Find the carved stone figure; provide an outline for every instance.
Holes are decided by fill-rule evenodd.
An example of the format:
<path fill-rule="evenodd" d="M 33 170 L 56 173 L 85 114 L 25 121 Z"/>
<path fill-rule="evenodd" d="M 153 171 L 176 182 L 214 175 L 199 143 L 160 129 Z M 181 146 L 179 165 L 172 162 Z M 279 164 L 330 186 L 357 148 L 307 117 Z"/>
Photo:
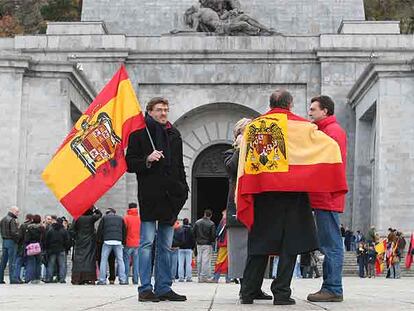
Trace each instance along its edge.
<path fill-rule="evenodd" d="M 187 10 L 184 15 L 184 21 L 192 30 L 200 32 L 212 32 L 221 35 L 271 35 L 275 33 L 273 29 L 268 28 L 246 14 L 241 12 L 238 1 L 234 2 L 236 0 L 200 0 L 202 7 L 193 6 Z"/>

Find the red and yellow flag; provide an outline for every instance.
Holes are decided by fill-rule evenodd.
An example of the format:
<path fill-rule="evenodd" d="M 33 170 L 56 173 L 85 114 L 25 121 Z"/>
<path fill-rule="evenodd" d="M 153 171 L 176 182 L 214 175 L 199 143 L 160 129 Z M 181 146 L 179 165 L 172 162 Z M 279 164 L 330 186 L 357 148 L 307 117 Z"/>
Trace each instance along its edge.
<path fill-rule="evenodd" d="M 43 180 L 62 204 L 74 218 L 78 218 L 96 202 L 103 194 L 109 190 L 126 171 L 126 162 L 124 156 L 124 151 L 127 146 L 130 133 L 134 131 L 145 127 L 145 121 L 138 101 L 124 65 L 119 70 L 98 95 L 78 121 L 57 151 L 50 162 L 42 173 Z"/>
<path fill-rule="evenodd" d="M 383 239 L 375 245 L 375 251 L 377 252 L 377 256 L 376 260 L 375 265 L 376 274 L 379 275 L 382 273 L 385 267 L 385 255 L 387 248 L 387 241 L 384 239 Z"/>
<path fill-rule="evenodd" d="M 347 191 L 347 183 L 339 146 L 332 138 L 317 129 L 317 126 L 285 109 L 276 108 L 264 115 L 255 119 L 246 127 L 240 149 L 238 172 L 237 199 L 237 218 L 250 229 L 254 221 L 253 205 L 254 201 L 254 194 L 273 191 L 306 192 L 330 192 L 333 196 L 344 195 Z"/>

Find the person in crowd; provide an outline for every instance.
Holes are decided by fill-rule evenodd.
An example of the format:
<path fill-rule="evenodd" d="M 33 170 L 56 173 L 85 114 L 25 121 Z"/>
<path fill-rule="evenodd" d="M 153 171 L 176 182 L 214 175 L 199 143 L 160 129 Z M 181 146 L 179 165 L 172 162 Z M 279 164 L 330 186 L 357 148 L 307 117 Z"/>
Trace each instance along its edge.
<path fill-rule="evenodd" d="M 278 273 L 276 278 L 272 283 L 271 288 L 274 298 L 273 305 L 291 305 L 297 303 L 291 296 L 291 282 L 296 261 L 297 254 L 309 252 L 319 248 L 315 224 L 305 185 L 299 188 L 304 191 L 291 192 L 285 191 L 272 191 L 267 189 L 277 189 L 271 181 L 277 179 L 274 165 L 270 173 L 256 175 L 259 186 L 252 195 L 245 193 L 243 197 L 239 188 L 237 204 L 241 203 L 245 204 L 242 209 L 237 205 L 237 218 L 250 227 L 248 239 L 248 257 L 243 275 L 240 303 L 245 304 L 252 304 L 256 295 L 261 289 L 269 255 L 278 254 L 279 258 Z M 270 162 L 264 151 L 267 147 L 265 138 L 258 133 L 253 138 L 249 135 L 244 135 L 241 146 L 245 146 L 257 140 L 260 145 L 256 148 L 248 148 L 241 150 L 243 154 L 238 161 L 244 164 L 243 170 L 246 171 L 246 165 L 251 165 L 254 171 L 256 167 L 262 168 L 263 172 L 270 168 L 264 165 Z M 270 111 L 263 116 L 261 124 L 267 126 L 266 120 L 274 114 L 302 120 L 307 126 L 308 122 L 290 112 L 293 106 L 293 96 L 286 90 L 278 90 L 270 95 Z M 249 124 L 245 131 L 261 131 L 258 119 L 256 124 Z M 288 139 L 292 141 L 294 136 L 300 133 L 291 131 Z M 328 143 L 338 152 L 337 146 L 330 142 Z M 260 155 L 253 157 L 256 151 Z M 309 129 L 316 130 L 312 125 Z M 270 175 L 276 178 L 266 178 Z M 246 162 L 245 157 L 249 157 L 247 163 Z M 282 152 L 281 157 L 286 157 Z M 276 135 L 280 138 L 280 132 Z M 274 157 L 278 160 L 278 154 Z"/>
<path fill-rule="evenodd" d="M 138 300 L 144 302 L 157 302 L 161 300 L 178 301 L 185 301 L 187 296 L 178 294 L 171 289 L 172 284 L 171 273 L 171 249 L 173 237 L 173 226 L 188 197 L 188 187 L 185 174 L 183 160 L 183 149 L 181 136 L 178 130 L 168 121 L 169 103 L 167 99 L 161 97 L 157 97 L 150 100 L 147 105 L 145 118 L 146 128 L 133 132 L 130 136 L 126 156 L 127 168 L 128 172 L 136 174 L 138 182 L 138 198 L 140 209 L 141 225 L 139 253 L 139 275 L 141 284 L 138 288 Z M 155 236 L 157 236 L 154 269 L 155 288 L 151 285 L 153 248 Z"/>
<path fill-rule="evenodd" d="M 66 283 L 66 252 L 70 247 L 70 237 L 68 231 L 64 228 L 63 223 L 63 219 L 59 218 L 51 226 L 47 232 L 46 231 L 44 242 L 44 247 L 48 258 L 47 273 L 46 282 L 50 284 L 53 280 L 53 277 L 56 271 L 58 271 L 58 283 Z"/>
<path fill-rule="evenodd" d="M 30 214 L 26 214 L 25 220 L 23 224 L 19 226 L 19 240 L 18 244 L 17 255 L 15 265 L 15 280 L 19 283 L 24 283 L 24 280 L 22 278 L 22 268 L 26 269 L 25 243 L 24 238 L 25 233 L 27 229 L 27 226 L 32 223 L 33 219 L 33 215 L 29 213 Z"/>
<path fill-rule="evenodd" d="M 213 279 L 217 284 L 220 278 L 221 274 L 225 274 L 226 283 L 230 283 L 230 279 L 228 275 L 228 258 L 227 239 L 226 216 L 226 210 L 222 210 L 222 218 L 216 230 L 216 233 L 218 252 L 214 271 L 214 275 Z"/>
<path fill-rule="evenodd" d="M 353 232 L 347 227 L 346 226 L 345 235 L 345 239 L 344 244 L 345 242 L 345 247 L 346 251 L 351 251 L 351 247 Z"/>
<path fill-rule="evenodd" d="M 195 239 L 197 246 L 197 259 L 198 283 L 211 282 L 211 261 L 213 249 L 213 245 L 215 242 L 216 230 L 214 222 L 211 221 L 212 211 L 208 209 L 204 211 L 204 215 L 201 219 L 197 220 L 194 226 L 193 230 Z"/>
<path fill-rule="evenodd" d="M 301 256 L 301 262 L 300 262 L 302 278 L 306 279 L 311 277 L 310 276 L 311 264 L 311 259 L 310 252 L 306 252 L 308 253 L 302 253 Z"/>
<path fill-rule="evenodd" d="M 378 241 L 376 230 L 375 226 L 371 226 L 369 230 L 368 231 L 367 235 L 366 242 L 370 244 L 371 243 L 377 243 Z"/>
<path fill-rule="evenodd" d="M 95 284 L 96 278 L 96 253 L 97 241 L 95 227 L 95 222 L 99 220 L 102 216 L 102 212 L 93 206 L 76 220 L 73 223 L 71 229 L 74 239 L 73 257 L 72 276 L 71 283 L 75 285 L 90 284 Z"/>
<path fill-rule="evenodd" d="M 5 284 L 4 277 L 4 272 L 8 263 L 9 269 L 9 275 L 10 283 L 13 284 L 19 283 L 17 278 L 14 277 L 16 276 L 15 269 L 15 262 L 16 258 L 19 239 L 19 226 L 18 222 L 19 208 L 14 206 L 9 209 L 9 211 L 5 217 L 1 219 L 0 224 L 0 231 L 2 239 L 2 256 L 0 264 L 0 284 Z"/>
<path fill-rule="evenodd" d="M 138 251 L 140 235 L 140 228 L 141 222 L 136 203 L 129 203 L 127 214 L 124 218 L 124 220 L 126 231 L 126 243 L 124 249 L 124 255 L 125 271 L 128 283 L 129 276 L 131 257 L 132 259 L 133 276 L 132 278 L 133 284 L 138 284 L 139 270 L 139 260 Z"/>
<path fill-rule="evenodd" d="M 330 193 L 312 193 L 309 195 L 311 205 L 315 212 L 315 218 L 318 231 L 317 230 L 320 246 L 320 251 L 324 254 L 323 271 L 323 280 L 321 288 L 318 292 L 314 293 L 308 295 L 307 300 L 314 302 L 343 302 L 342 274 L 345 245 L 345 239 L 348 235 L 347 244 L 347 249 L 350 250 L 350 245 L 352 233 L 348 228 L 348 234 L 343 225 L 339 223 L 339 215 L 344 212 L 345 206 L 345 194 L 335 196 Z M 335 141 L 339 146 L 342 159 L 342 165 L 343 173 L 345 176 L 347 157 L 347 138 L 345 132 L 337 121 L 335 114 L 335 102 L 328 96 L 322 95 L 311 98 L 311 105 L 309 109 L 309 115 L 313 122 L 323 132 Z"/>
<path fill-rule="evenodd" d="M 401 257 L 400 252 L 398 248 L 396 233 L 392 230 L 391 235 L 387 236 L 390 238 L 387 243 L 386 257 L 387 269 L 387 273 L 386 278 L 399 279 L 401 276 L 401 270 L 400 265 Z"/>
<path fill-rule="evenodd" d="M 179 239 L 179 232 L 181 228 L 181 225 L 179 221 L 176 221 L 176 222 L 173 227 L 174 229 L 173 240 L 171 248 L 171 277 L 174 283 L 178 276 L 178 255 L 180 242 Z"/>
<path fill-rule="evenodd" d="M 365 272 L 367 264 L 367 251 L 366 246 L 364 242 L 360 242 L 358 246 L 358 248 L 356 252 L 357 256 L 357 261 L 359 269 L 359 277 L 361 278 L 365 278 Z"/>
<path fill-rule="evenodd" d="M 36 214 L 33 217 L 32 223 L 28 225 L 26 230 L 24 239 L 26 247 L 27 265 L 25 280 L 26 283 L 37 284 L 40 282 L 41 276 L 41 261 L 42 251 L 44 248 L 44 243 L 45 229 L 41 222 L 41 216 Z"/>
<path fill-rule="evenodd" d="M 128 285 L 125 273 L 125 264 L 123 258 L 123 245 L 125 244 L 126 234 L 126 230 L 124 221 L 122 217 L 116 214 L 115 208 L 108 208 L 105 216 L 100 221 L 97 232 L 98 240 L 103 241 L 99 274 L 99 278 L 98 285 L 106 285 L 108 256 L 112 250 L 115 255 L 119 280 L 119 285 Z"/>
<path fill-rule="evenodd" d="M 235 195 L 240 148 L 240 144 L 246 127 L 252 120 L 248 118 L 241 118 L 235 125 L 233 129 L 233 148 L 229 149 L 224 152 L 224 163 L 228 177 L 229 183 L 229 187 L 226 211 L 227 209 L 227 214 L 226 218 L 227 222 L 228 248 L 229 276 L 232 279 L 239 279 L 242 286 L 243 279 L 243 274 L 247 259 L 248 253 L 248 230 L 236 217 L 236 210 Z M 273 300 L 272 296 L 267 294 L 260 289 L 254 297 L 254 300 Z"/>
<path fill-rule="evenodd" d="M 179 282 L 184 282 L 184 280 L 188 282 L 192 282 L 192 258 L 193 250 L 195 246 L 195 241 L 192 227 L 190 223 L 188 218 L 183 218 L 183 224 L 179 231 L 179 237 L 178 266 L 178 272 Z"/>
<path fill-rule="evenodd" d="M 319 268 L 318 270 L 318 265 L 319 259 L 315 251 L 311 252 L 310 253 L 310 266 L 309 277 L 312 278 L 313 278 L 313 273 L 315 273 L 315 278 L 319 278 L 320 277 Z"/>
<path fill-rule="evenodd" d="M 376 252 L 374 244 L 370 244 L 369 247 L 367 254 L 368 275 L 369 278 L 375 278 L 375 265 L 377 258 L 377 252 Z"/>

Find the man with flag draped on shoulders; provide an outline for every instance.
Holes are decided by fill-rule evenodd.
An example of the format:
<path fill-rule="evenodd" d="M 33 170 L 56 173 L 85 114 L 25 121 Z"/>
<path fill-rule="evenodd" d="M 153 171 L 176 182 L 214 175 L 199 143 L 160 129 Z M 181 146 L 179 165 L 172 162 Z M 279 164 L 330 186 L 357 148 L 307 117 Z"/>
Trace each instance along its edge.
<path fill-rule="evenodd" d="M 325 192 L 335 196 L 340 196 L 347 192 L 347 185 L 339 146 L 332 138 L 317 129 L 316 125 L 292 113 L 293 101 L 292 95 L 286 90 L 277 90 L 270 97 L 270 111 L 252 121 L 246 128 L 241 145 L 238 169 L 237 200 L 237 218 L 249 229 L 248 246 L 248 254 L 241 291 L 241 304 L 252 304 L 255 295 L 261 288 L 269 254 L 279 254 L 279 261 L 277 277 L 271 284 L 271 290 L 274 296 L 273 305 L 288 305 L 295 304 L 295 300 L 291 298 L 290 286 L 297 255 L 315 250 L 319 247 L 316 235 L 316 229 L 308 196 L 312 192 Z"/>

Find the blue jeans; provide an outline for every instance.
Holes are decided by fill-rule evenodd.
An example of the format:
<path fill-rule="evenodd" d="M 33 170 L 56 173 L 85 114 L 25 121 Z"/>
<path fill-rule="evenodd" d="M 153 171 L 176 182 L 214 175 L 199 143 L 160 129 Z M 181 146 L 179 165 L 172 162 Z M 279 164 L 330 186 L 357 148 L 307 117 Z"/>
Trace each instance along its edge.
<path fill-rule="evenodd" d="M 180 280 L 191 280 L 192 278 L 192 250 L 190 249 L 179 249 L 178 254 L 178 275 Z"/>
<path fill-rule="evenodd" d="M 275 256 L 274 258 L 272 270 L 272 278 L 276 278 L 277 274 L 279 260 L 279 256 Z"/>
<path fill-rule="evenodd" d="M 66 277 L 66 255 L 65 251 L 60 252 L 48 254 L 47 273 L 46 281 L 52 281 L 56 267 L 56 262 L 59 268 L 58 273 L 59 271 L 59 275 L 58 277 L 59 281 L 64 281 Z"/>
<path fill-rule="evenodd" d="M 114 251 L 115 256 L 117 265 L 118 275 L 120 283 L 126 283 L 127 281 L 125 273 L 125 266 L 123 258 L 123 246 L 121 245 L 109 245 L 104 243 L 102 246 L 100 269 L 99 282 L 104 283 L 106 283 L 107 274 L 106 276 L 107 269 L 108 257 L 112 250 Z"/>
<path fill-rule="evenodd" d="M 318 236 L 320 244 L 320 250 L 325 256 L 323 264 L 323 280 L 322 289 L 337 295 L 343 295 L 342 278 L 342 274 L 344 254 L 344 246 L 340 228 L 339 214 L 335 212 L 319 210 L 315 210 L 315 216 L 318 232 Z"/>
<path fill-rule="evenodd" d="M 132 255 L 133 263 L 133 282 L 134 284 L 138 284 L 139 264 L 138 247 L 125 247 L 124 250 L 124 255 L 125 271 L 127 283 L 129 278 L 130 264 L 130 259 Z"/>
<path fill-rule="evenodd" d="M 18 254 L 15 260 L 15 266 L 14 275 L 14 279 L 18 281 L 22 280 L 21 273 L 22 267 L 25 266 L 26 266 L 26 259 L 24 256 L 20 256 Z"/>
<path fill-rule="evenodd" d="M 175 280 L 177 275 L 178 267 L 178 249 L 172 249 L 171 252 L 171 276 L 172 280 Z"/>
<path fill-rule="evenodd" d="M 25 282 L 35 281 L 40 280 L 41 276 L 41 255 L 36 255 L 34 256 L 27 256 L 27 262 L 26 275 Z"/>
<path fill-rule="evenodd" d="M 4 239 L 2 242 L 2 256 L 0 266 L 0 281 L 4 282 L 4 272 L 7 265 L 8 262 L 9 264 L 9 273 L 10 283 L 17 281 L 14 277 L 15 275 L 15 261 L 17 254 L 17 243 L 10 239 Z"/>
<path fill-rule="evenodd" d="M 171 249 L 173 237 L 173 228 L 170 224 L 159 223 L 157 230 L 155 221 L 141 221 L 141 232 L 139 252 L 139 275 L 141 284 L 138 288 L 139 293 L 153 289 L 151 282 L 152 272 L 152 259 L 153 245 L 156 232 L 157 232 L 155 261 L 154 266 L 154 272 L 155 278 L 154 291 L 156 295 L 162 295 L 170 291 L 172 283 L 171 274 Z"/>

